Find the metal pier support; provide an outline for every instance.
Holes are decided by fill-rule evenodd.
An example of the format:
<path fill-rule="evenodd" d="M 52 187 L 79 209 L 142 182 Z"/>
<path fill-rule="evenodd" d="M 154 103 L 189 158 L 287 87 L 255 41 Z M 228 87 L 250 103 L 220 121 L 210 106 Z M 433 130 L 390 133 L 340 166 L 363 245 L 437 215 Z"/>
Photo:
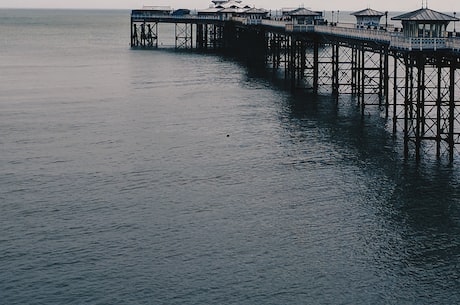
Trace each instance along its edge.
<path fill-rule="evenodd" d="M 459 88 L 457 83 L 459 79 L 458 66 L 455 59 L 442 54 L 417 52 L 409 52 L 395 54 L 394 62 L 395 66 L 393 87 L 393 131 L 396 132 L 396 121 L 402 118 L 404 122 L 404 155 L 407 159 L 413 147 L 416 161 L 420 161 L 424 151 L 434 150 L 437 158 L 440 159 L 443 155 L 447 155 L 450 162 L 454 160 L 455 145 L 459 144 L 460 126 L 460 113 L 457 109 L 460 104 L 458 97 Z M 397 73 L 405 70 L 404 85 L 403 89 Z M 404 112 L 400 112 L 399 98 L 404 99 Z M 402 58 L 405 63 L 401 66 Z"/>
<path fill-rule="evenodd" d="M 131 47 L 152 48 L 158 48 L 158 22 L 144 22 L 140 23 L 132 22 L 131 25 Z"/>
<path fill-rule="evenodd" d="M 131 18 L 131 32 L 130 43 L 133 48 L 158 48 L 158 23 L 175 23 L 175 48 L 180 49 L 190 49 L 222 51 L 231 56 L 246 60 L 247 65 L 268 66 L 283 77 L 292 90 L 300 89 L 311 89 L 315 94 L 330 93 L 338 99 L 341 94 L 351 94 L 356 100 L 363 116 L 368 106 L 375 106 L 384 113 L 385 118 L 392 119 L 392 131 L 395 136 L 402 129 L 405 159 L 413 154 L 418 162 L 426 152 L 434 152 L 438 160 L 446 156 L 452 163 L 456 152 L 455 147 L 460 144 L 460 58 L 456 52 L 449 49 L 415 49 L 393 46 L 385 41 L 362 39 L 352 39 L 331 33 L 322 34 L 270 27 L 260 23 L 235 22 L 230 20 L 196 20 L 133 14 Z"/>
<path fill-rule="evenodd" d="M 189 23 L 175 23 L 175 48 L 178 49 L 192 49 L 193 47 L 193 24 Z"/>

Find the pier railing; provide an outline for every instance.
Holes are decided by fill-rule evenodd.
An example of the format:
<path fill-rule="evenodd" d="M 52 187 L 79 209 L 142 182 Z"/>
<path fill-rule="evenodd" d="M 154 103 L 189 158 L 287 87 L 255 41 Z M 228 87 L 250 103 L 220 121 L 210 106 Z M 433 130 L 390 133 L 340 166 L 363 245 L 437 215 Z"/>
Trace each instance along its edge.
<path fill-rule="evenodd" d="M 446 41 L 446 46 L 450 49 L 451 49 L 455 52 L 459 52 L 460 54 L 460 37 L 455 37 L 457 38 L 448 38 Z"/>
<path fill-rule="evenodd" d="M 232 21 L 240 23 L 244 25 L 258 25 L 262 24 L 262 19 L 254 19 L 239 17 L 232 17 L 231 19 Z"/>
<path fill-rule="evenodd" d="M 313 25 L 309 25 L 291 24 L 286 24 L 286 26 L 285 27 L 287 32 L 315 32 L 315 26 Z"/>
<path fill-rule="evenodd" d="M 383 30 L 372 30 L 355 28 L 343 27 L 330 26 L 322 25 L 317 25 L 313 27 L 315 33 L 331 35 L 355 39 L 376 41 L 384 43 L 389 43 L 391 39 L 390 33 Z"/>
<path fill-rule="evenodd" d="M 240 17 L 232 17 L 231 20 L 238 23 L 246 25 L 262 25 L 268 27 L 276 28 L 281 29 L 286 29 L 287 23 L 286 25 L 286 21 L 281 21 L 266 19 L 255 19 Z"/>
<path fill-rule="evenodd" d="M 358 28 L 353 28 L 349 26 L 308 25 L 307 25 L 285 24 L 285 28 L 287 32 L 313 32 L 319 34 L 335 36 L 354 39 L 373 41 L 389 45 L 392 48 L 411 51 L 414 50 L 434 50 L 449 49 L 456 52 L 460 52 L 460 37 L 440 38 L 418 38 L 404 37 L 402 32 L 394 31 L 387 31 L 383 28 L 372 29 Z"/>
<path fill-rule="evenodd" d="M 273 20 L 267 19 L 263 19 L 261 24 L 265 26 L 266 26 L 274 28 L 278 28 L 285 29 L 286 27 L 286 21 Z"/>
<path fill-rule="evenodd" d="M 401 37 L 392 36 L 391 39 L 391 47 L 399 49 L 410 50 L 408 51 L 417 50 L 431 50 L 446 49 L 450 48 L 447 43 L 448 39 L 446 38 L 421 38 Z"/>
<path fill-rule="evenodd" d="M 224 19 L 215 16 L 209 15 L 176 15 L 178 16 L 173 15 L 169 15 L 147 14 L 132 14 L 131 17 L 132 19 L 139 20 L 152 19 L 157 20 L 161 22 L 175 21 L 204 20 L 214 20 L 219 21 Z"/>

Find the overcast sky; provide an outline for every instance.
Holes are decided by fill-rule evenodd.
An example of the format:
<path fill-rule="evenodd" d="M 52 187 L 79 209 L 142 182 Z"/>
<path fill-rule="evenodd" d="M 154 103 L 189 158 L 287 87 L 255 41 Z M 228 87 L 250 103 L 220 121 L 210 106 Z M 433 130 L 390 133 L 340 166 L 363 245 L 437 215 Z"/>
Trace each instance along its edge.
<path fill-rule="evenodd" d="M 174 8 L 187 8 L 191 9 L 208 7 L 211 2 L 210 0 L 108 0 L 0 0 L 0 7 L 5 8 L 101 8 L 128 9 L 139 8 L 144 5 L 167 6 Z M 320 11 L 329 10 L 356 11 L 368 7 L 382 11 L 411 11 L 422 7 L 422 0 L 368 0 L 364 1 L 352 0 L 347 1 L 341 0 L 331 0 L 327 1 L 321 0 L 246 0 L 243 2 L 253 6 L 270 9 L 277 9 L 285 7 L 298 7 L 302 5 L 305 7 Z M 428 0 L 428 7 L 437 11 L 452 12 L 456 11 L 460 12 L 460 0 Z"/>

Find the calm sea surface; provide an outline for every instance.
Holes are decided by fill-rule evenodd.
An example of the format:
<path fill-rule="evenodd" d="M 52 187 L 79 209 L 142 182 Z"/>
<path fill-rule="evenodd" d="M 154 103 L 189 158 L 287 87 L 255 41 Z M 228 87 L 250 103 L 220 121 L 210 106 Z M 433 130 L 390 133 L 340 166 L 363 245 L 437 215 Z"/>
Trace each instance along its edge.
<path fill-rule="evenodd" d="M 0 304 L 460 304 L 460 161 L 451 166 L 427 156 L 419 165 L 401 158 L 401 138 L 393 138 L 387 123 L 376 111 L 362 119 L 355 104 L 345 99 L 337 104 L 328 96 L 293 94 L 235 61 L 217 56 L 175 52 L 171 50 L 135 51 L 129 49 L 129 11 L 32 11 L 2 10 L 0 14 Z"/>

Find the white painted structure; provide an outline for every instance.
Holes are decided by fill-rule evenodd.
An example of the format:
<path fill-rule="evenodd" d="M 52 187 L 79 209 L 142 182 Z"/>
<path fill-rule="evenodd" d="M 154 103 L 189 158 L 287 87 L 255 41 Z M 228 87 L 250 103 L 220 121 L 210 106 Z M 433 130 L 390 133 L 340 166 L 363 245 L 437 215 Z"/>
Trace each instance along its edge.
<path fill-rule="evenodd" d="M 369 8 L 363 10 L 355 12 L 351 14 L 355 16 L 357 20 L 356 24 L 358 28 L 362 28 L 373 27 L 379 26 L 380 24 L 381 17 L 385 15 L 386 14 Z"/>
<path fill-rule="evenodd" d="M 427 8 L 423 8 L 412 12 L 393 17 L 392 20 L 401 20 L 403 27 L 403 33 L 405 37 L 412 38 L 447 38 L 447 27 L 451 21 L 459 21 L 460 19 L 441 13 L 432 10 Z"/>

